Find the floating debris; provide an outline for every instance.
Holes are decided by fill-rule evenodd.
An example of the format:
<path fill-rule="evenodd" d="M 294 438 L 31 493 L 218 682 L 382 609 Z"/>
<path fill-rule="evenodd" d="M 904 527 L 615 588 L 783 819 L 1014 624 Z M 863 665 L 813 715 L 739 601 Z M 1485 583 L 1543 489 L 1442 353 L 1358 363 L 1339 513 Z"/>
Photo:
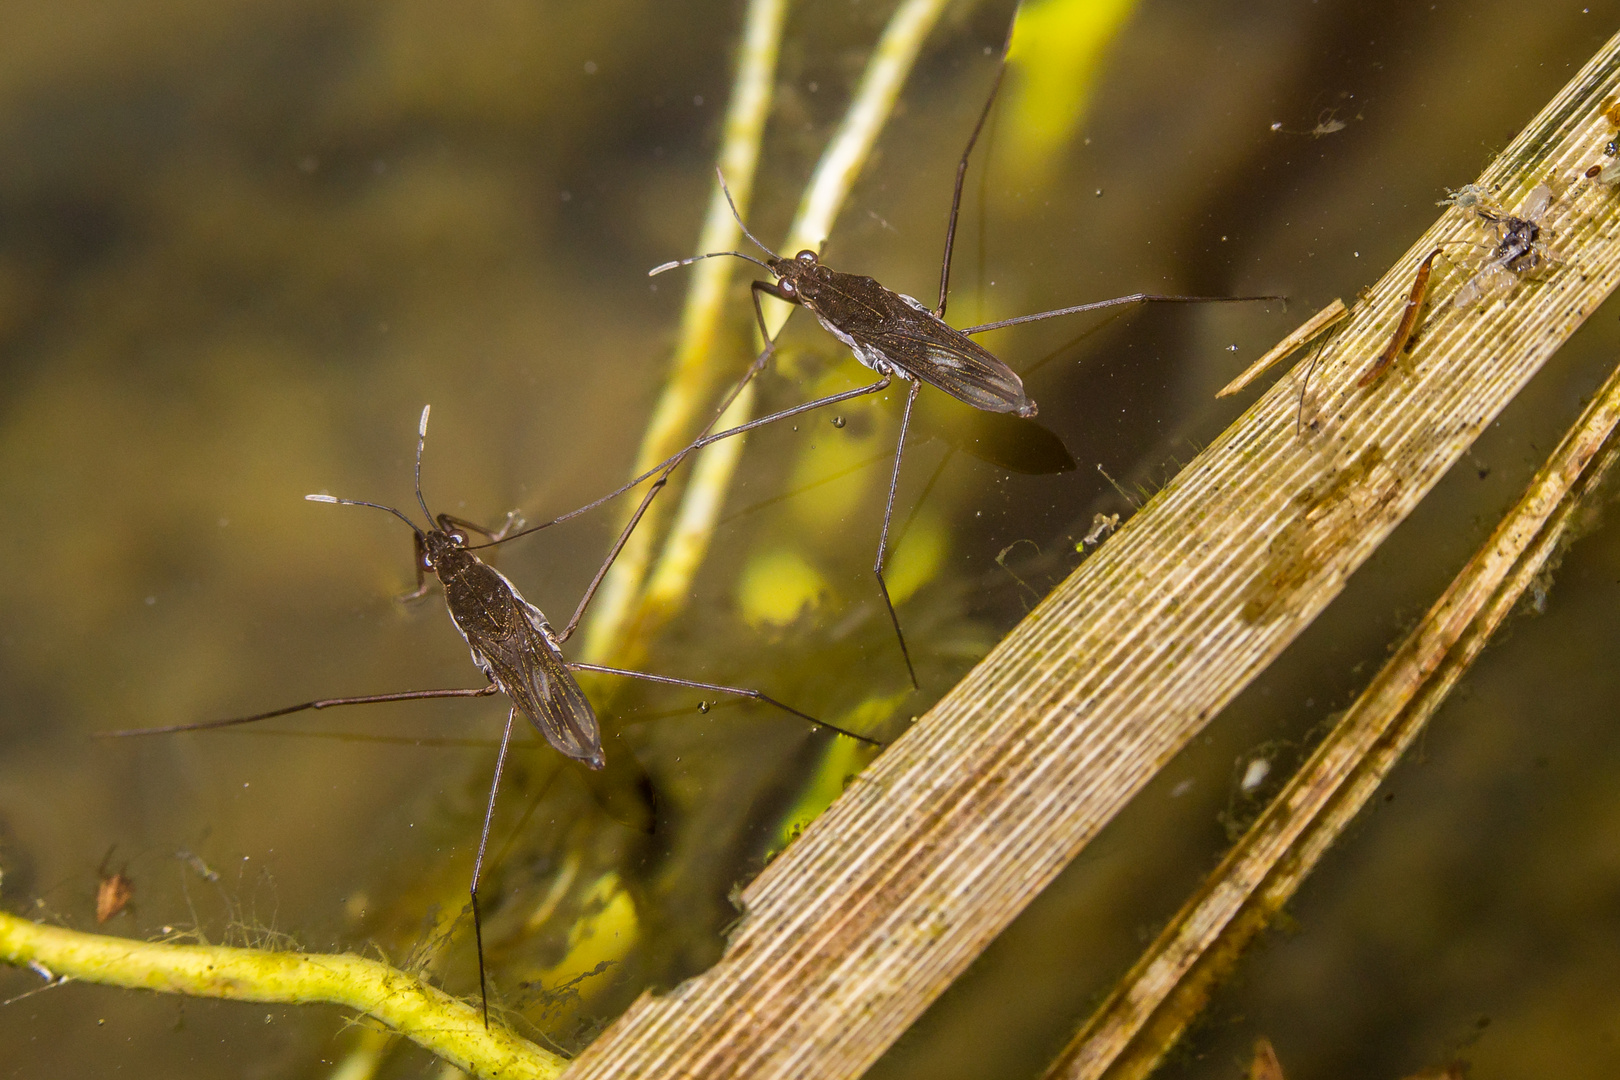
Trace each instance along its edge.
<path fill-rule="evenodd" d="M 97 891 L 95 912 L 98 925 L 105 923 L 125 909 L 134 896 L 134 882 L 125 872 L 120 871 L 101 878 Z"/>
<path fill-rule="evenodd" d="M 1388 346 L 1375 362 L 1358 380 L 1357 387 L 1366 387 L 1378 379 L 1389 367 L 1401 352 L 1410 347 L 1427 292 L 1434 259 L 1442 253 L 1442 249 L 1436 248 L 1429 253 L 1419 265 L 1408 297 Z"/>
<path fill-rule="evenodd" d="M 1464 310 L 1504 296 L 1545 263 L 1557 263 L 1557 259 L 1541 241 L 1541 220 L 1554 200 L 1554 194 L 1547 184 L 1538 184 L 1527 197 L 1519 215 L 1507 214 L 1484 200 L 1471 207 L 1475 214 L 1495 227 L 1498 239 L 1485 264 L 1456 294 L 1452 302 L 1458 310 Z"/>
<path fill-rule="evenodd" d="M 1336 299 L 1302 324 L 1259 358 L 1242 373 L 1216 393 L 1217 398 L 1229 396 L 1239 391 L 1270 367 L 1305 345 L 1323 331 L 1336 324 L 1348 315 L 1348 310 L 1342 299 Z"/>

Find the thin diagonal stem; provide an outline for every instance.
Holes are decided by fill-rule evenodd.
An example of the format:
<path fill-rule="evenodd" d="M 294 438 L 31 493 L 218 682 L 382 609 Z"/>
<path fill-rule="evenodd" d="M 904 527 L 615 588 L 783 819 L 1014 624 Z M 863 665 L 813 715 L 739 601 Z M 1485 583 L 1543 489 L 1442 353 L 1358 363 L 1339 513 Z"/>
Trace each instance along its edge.
<path fill-rule="evenodd" d="M 946 5 L 944 0 L 906 0 L 895 12 L 873 52 L 845 116 L 821 158 L 780 251 L 821 247 L 887 119 L 926 39 Z M 585 651 L 588 658 L 601 659 L 609 654 L 624 665 L 638 662 L 647 639 L 683 605 L 691 591 L 690 584 L 702 562 L 742 452 L 740 437 L 701 452 L 656 566 L 638 603 L 616 606 L 611 619 L 599 607 Z M 752 413 L 752 384 L 735 398 L 721 422 L 727 428 L 746 421 Z M 767 331 L 774 337 L 792 309 L 785 305 L 771 305 L 765 316 Z M 727 181 L 736 196 L 739 189 L 727 167 Z M 717 250 L 729 243 L 703 249 Z"/>
<path fill-rule="evenodd" d="M 708 259 L 694 265 L 671 374 L 644 436 L 633 472 L 641 473 L 680 449 L 719 374 L 717 339 L 723 306 L 737 261 L 729 259 Z M 737 74 L 723 129 L 719 162 L 740 212 L 746 212 L 754 181 L 762 135 L 771 106 L 787 0 L 750 0 L 739 51 Z M 583 646 L 585 656 L 601 658 L 611 653 L 630 620 L 655 552 L 658 526 L 656 511 L 627 542 L 598 596 Z M 716 251 L 736 248 L 741 234 L 723 192 L 716 183 L 698 242 L 698 251 Z"/>

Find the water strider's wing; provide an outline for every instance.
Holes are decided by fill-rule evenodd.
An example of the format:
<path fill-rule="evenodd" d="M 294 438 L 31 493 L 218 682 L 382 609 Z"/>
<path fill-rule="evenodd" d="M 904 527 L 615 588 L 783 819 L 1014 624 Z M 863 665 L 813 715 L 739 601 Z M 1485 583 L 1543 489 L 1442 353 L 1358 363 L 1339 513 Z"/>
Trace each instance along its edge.
<path fill-rule="evenodd" d="M 870 277 L 845 274 L 822 267 L 800 287 L 800 301 L 815 314 L 824 327 L 849 346 L 861 362 L 881 373 L 891 369 L 929 384 L 980 410 L 1031 417 L 1037 409 L 1025 394 L 1020 378 L 992 353 L 943 322 L 915 298 L 889 290 Z"/>
<path fill-rule="evenodd" d="M 544 623 L 538 611 L 523 602 L 532 612 L 532 617 L 520 620 L 507 636 L 485 643 L 482 651 L 492 675 L 518 708 L 556 750 L 591 767 L 600 769 L 605 761 L 595 712 L 556 648 L 536 623 Z"/>
<path fill-rule="evenodd" d="M 976 408 L 994 413 L 1013 413 L 1027 418 L 1036 414 L 1036 406 L 1027 396 L 1020 378 L 1012 369 L 989 351 L 935 317 L 912 297 L 893 293 L 912 311 L 901 310 L 868 331 L 871 345 L 899 369 Z"/>
<path fill-rule="evenodd" d="M 469 646 L 474 663 L 502 690 L 556 750 L 593 768 L 601 768 L 604 760 L 598 724 L 593 709 L 554 645 L 542 613 L 524 599 L 509 579 L 461 547 L 440 553 L 435 570 L 442 582 L 449 614 Z"/>

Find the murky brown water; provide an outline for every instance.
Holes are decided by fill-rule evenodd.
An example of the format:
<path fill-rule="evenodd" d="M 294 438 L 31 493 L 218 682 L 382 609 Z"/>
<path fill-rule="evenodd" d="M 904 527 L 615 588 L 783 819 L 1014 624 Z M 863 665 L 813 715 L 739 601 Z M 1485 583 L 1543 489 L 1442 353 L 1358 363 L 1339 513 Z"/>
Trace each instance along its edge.
<path fill-rule="evenodd" d="M 136 902 L 107 929 L 138 937 L 175 930 L 316 949 L 382 947 L 397 961 L 435 940 L 425 913 L 458 911 L 504 706 L 493 701 L 416 703 L 321 714 L 255 731 L 111 744 L 87 740 L 96 730 L 242 714 L 314 697 L 479 682 L 436 600 L 407 610 L 390 599 L 411 585 L 409 536 L 382 514 L 303 503 L 312 490 L 406 504 L 416 414 L 434 405 L 423 482 L 433 508 L 492 522 L 514 505 L 536 518 L 580 504 L 621 480 L 661 380 L 683 282 L 645 269 L 691 250 L 706 197 L 739 5 L 11 4 L 0 51 L 0 504 L 10 519 L 0 543 L 0 863 L 6 907 L 92 927 L 98 865 L 128 868 Z M 965 224 L 952 317 L 965 322 L 1145 289 L 1287 293 L 1291 310 L 1164 310 L 1007 335 L 996 347 L 1022 371 L 1095 326 L 1028 376 L 1042 418 L 1080 464 L 1064 476 L 1015 476 L 949 449 L 943 418 L 908 453 L 902 519 L 938 470 L 911 528 L 943 538 L 940 573 L 901 607 L 926 686 L 898 715 L 918 714 L 1069 568 L 1093 514 L 1130 509 L 1096 467 L 1130 487 L 1160 483 L 1243 408 L 1211 396 L 1242 364 L 1334 296 L 1354 297 L 1433 219 L 1442 188 L 1467 182 L 1620 24 L 1620 4 L 1147 4 L 1116 43 L 1080 141 L 1046 184 L 993 169 Z M 1255 1034 L 1272 1037 L 1290 1076 L 1396 1077 L 1462 1054 L 1479 1077 L 1613 1075 L 1620 1063 L 1620 821 L 1613 791 L 1620 533 L 1601 526 L 1566 559 L 1539 615 L 1519 620 L 1464 684 L 1378 806 L 1335 852 L 1165 1075 L 1233 1077 Z M 1613 361 L 1620 325 L 1600 311 L 1310 632 L 1149 789 L 881 1063 L 881 1077 L 1032 1077 L 1222 850 L 1240 760 L 1273 751 L 1280 775 L 1327 713 L 1344 705 L 1492 526 Z M 547 1038 L 577 1047 L 645 986 L 668 986 L 717 956 L 731 888 L 757 870 L 829 743 L 788 720 L 734 706 L 699 713 L 695 693 L 638 691 L 617 697 L 609 753 L 660 799 L 655 833 L 630 831 L 542 747 L 522 749 L 497 831 L 490 926 L 501 992 Z M 905 685 L 870 582 L 883 442 L 899 403 L 890 399 L 758 436 L 689 610 L 651 649 L 652 669 L 759 687 L 829 718 Z M 335 1009 L 264 1008 L 67 986 L 0 1008 L 6 1075 L 324 1075 L 354 1041 Z M 951 165 L 979 102 L 1006 15 L 1001 3 L 946 19 L 829 244 L 828 259 L 925 297 L 933 287 Z M 800 5 L 791 16 L 751 225 L 778 239 L 890 4 Z M 500 565 L 555 621 L 566 618 L 605 546 L 614 519 L 601 515 L 512 546 Z M 820 610 L 774 632 L 745 625 L 737 582 L 749 564 L 804 539 L 827 589 Z M 767 401 L 790 405 L 847 360 L 801 315 Z M 574 927 L 624 897 L 626 945 L 582 949 Z M 465 924 L 439 953 L 450 990 L 474 990 Z M 400 1050 L 382 1075 L 435 1073 L 424 1054 Z M 599 959 L 616 961 L 562 999 L 546 994 Z M 1 972 L 0 1000 L 38 985 L 29 972 Z M 749 307 L 738 291 L 731 326 L 741 342 Z"/>

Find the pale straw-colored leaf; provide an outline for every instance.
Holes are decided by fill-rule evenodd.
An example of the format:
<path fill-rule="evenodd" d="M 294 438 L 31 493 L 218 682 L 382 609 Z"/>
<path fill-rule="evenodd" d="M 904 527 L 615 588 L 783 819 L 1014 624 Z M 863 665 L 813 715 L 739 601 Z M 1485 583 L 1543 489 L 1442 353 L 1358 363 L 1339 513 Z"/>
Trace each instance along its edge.
<path fill-rule="evenodd" d="M 1565 539 L 1581 505 L 1620 456 L 1614 433 L 1620 422 L 1620 372 L 1618 368 L 1529 484 L 1527 491 L 1325 739 L 1090 1018 L 1048 1071 L 1047 1080 L 1140 1080 L 1150 1075 L 1248 944 L 1292 896 L 1339 834 L 1350 824 Z"/>

